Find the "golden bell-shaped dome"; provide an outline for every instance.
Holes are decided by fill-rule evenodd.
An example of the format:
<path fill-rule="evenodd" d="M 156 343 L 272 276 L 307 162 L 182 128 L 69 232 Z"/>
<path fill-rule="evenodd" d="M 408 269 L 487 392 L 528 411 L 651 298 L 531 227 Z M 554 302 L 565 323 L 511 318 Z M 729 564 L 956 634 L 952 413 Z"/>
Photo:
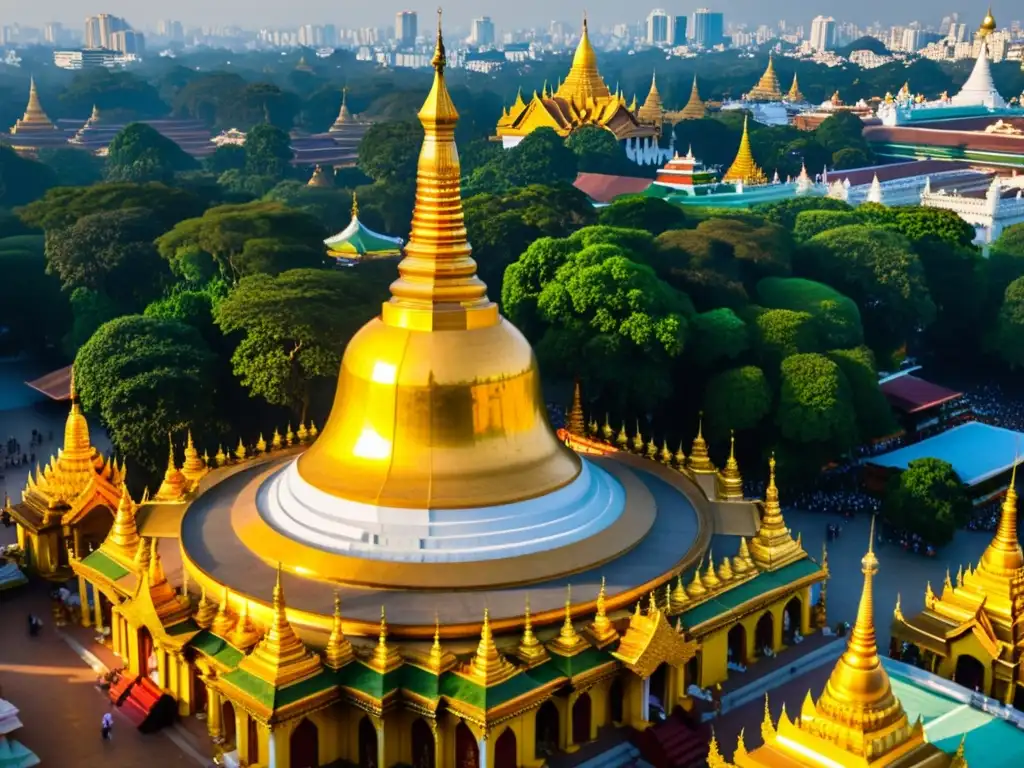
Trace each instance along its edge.
<path fill-rule="evenodd" d="M 990 33 L 997 30 L 997 24 L 992 13 L 991 7 L 989 7 L 986 15 L 983 19 L 978 30 L 979 35 L 986 36 Z"/>
<path fill-rule="evenodd" d="M 528 342 L 487 297 L 485 284 L 478 278 L 466 232 L 460 189 L 460 167 L 454 136 L 458 116 L 444 80 L 445 52 L 439 29 L 434 59 L 434 84 L 418 116 L 426 132 L 418 163 L 417 190 L 410 238 L 382 314 L 365 325 L 351 340 L 343 357 L 336 396 L 330 416 L 317 441 L 298 460 L 298 472 L 309 485 L 346 500 L 400 508 L 468 508 L 511 503 L 548 494 L 571 483 L 581 471 L 580 459 L 559 441 L 549 423 L 541 392 L 537 360 Z"/>

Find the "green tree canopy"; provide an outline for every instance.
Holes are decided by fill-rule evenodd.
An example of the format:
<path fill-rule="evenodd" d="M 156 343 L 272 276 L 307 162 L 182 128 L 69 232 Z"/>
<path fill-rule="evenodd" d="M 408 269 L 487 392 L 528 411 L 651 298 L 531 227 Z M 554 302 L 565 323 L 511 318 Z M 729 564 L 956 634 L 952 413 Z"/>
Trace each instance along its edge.
<path fill-rule="evenodd" d="M 815 140 L 830 152 L 837 153 L 845 149 L 859 149 L 866 157 L 871 158 L 870 150 L 863 136 L 864 123 L 858 115 L 847 111 L 839 111 L 829 117 L 818 126 L 815 131 Z"/>
<path fill-rule="evenodd" d="M 244 147 L 236 144 L 225 144 L 217 147 L 213 153 L 202 160 L 202 165 L 204 169 L 219 176 L 229 170 L 244 170 L 246 163 L 246 152 Z"/>
<path fill-rule="evenodd" d="M 802 353 L 817 352 L 820 348 L 818 327 L 814 317 L 807 312 L 784 309 L 767 309 L 755 313 L 753 333 L 755 350 L 763 368 L 773 375 L 785 358 Z"/>
<path fill-rule="evenodd" d="M 578 156 L 569 148 L 553 129 L 541 128 L 530 133 L 516 146 L 497 155 L 471 173 L 465 183 L 468 194 L 490 193 L 500 194 L 510 189 L 535 184 L 554 186 L 574 183 L 578 170 Z"/>
<path fill-rule="evenodd" d="M 119 132 L 109 144 L 107 156 L 107 177 L 112 181 L 144 182 L 149 181 L 169 181 L 177 173 L 198 168 L 198 162 L 182 150 L 180 146 L 147 124 L 141 123 L 131 123 Z"/>
<path fill-rule="evenodd" d="M 857 346 L 863 343 L 863 331 L 860 312 L 856 304 L 847 297 L 828 286 L 818 282 L 797 278 L 766 278 L 758 283 L 757 293 L 760 304 L 767 308 L 788 309 L 811 314 L 817 322 L 822 348 L 844 348 Z"/>
<path fill-rule="evenodd" d="M 715 268 L 732 278 L 743 283 L 749 293 L 753 291 L 758 281 L 766 277 L 788 275 L 791 270 L 792 240 L 788 232 L 781 227 L 770 223 L 753 224 L 726 218 L 713 218 L 700 223 L 696 229 L 699 234 L 726 244 L 732 248 L 731 260 L 716 263 Z"/>
<path fill-rule="evenodd" d="M 313 216 L 331 233 L 338 232 L 348 225 L 351 219 L 352 195 L 350 191 L 335 187 L 330 188 L 312 187 L 305 182 L 294 180 L 287 180 L 279 183 L 263 197 L 264 201 L 281 203 L 291 208 L 306 212 Z"/>
<path fill-rule="evenodd" d="M 337 376 L 344 347 L 357 329 L 379 312 L 380 301 L 386 296 L 386 282 L 380 281 L 370 287 L 356 270 L 339 271 L 295 269 L 277 275 L 259 274 L 244 277 L 226 298 L 217 303 L 214 312 L 215 321 L 225 334 L 240 333 L 242 338 L 231 359 L 235 373 L 253 396 L 258 396 L 272 404 L 288 406 L 304 424 L 309 404 L 311 383 L 317 378 Z"/>
<path fill-rule="evenodd" d="M 854 444 L 857 432 L 855 414 L 848 382 L 837 364 L 822 354 L 797 354 L 786 358 L 781 365 L 781 381 L 779 405 L 776 414 L 776 421 L 784 438 L 802 444 L 817 444 L 831 451 L 847 449 Z"/>
<path fill-rule="evenodd" d="M 130 315 L 103 324 L 78 352 L 75 361 L 76 383 L 84 407 L 100 416 L 118 453 L 131 458 L 154 476 L 166 466 L 168 432 L 180 433 L 188 428 L 203 429 L 212 423 L 214 399 L 211 383 L 215 359 L 196 329 L 176 321 Z"/>
<path fill-rule="evenodd" d="M 360 170 L 372 179 L 379 182 L 397 181 L 406 183 L 415 178 L 418 157 L 423 140 L 423 129 L 418 121 L 404 121 L 400 122 L 380 122 L 372 124 L 360 141 L 358 153 L 358 163 Z"/>
<path fill-rule="evenodd" d="M 19 209 L 16 214 L 29 226 L 49 231 L 69 227 L 81 217 L 129 208 L 149 210 L 155 225 L 165 230 L 185 219 L 200 215 L 204 208 L 202 200 L 193 193 L 155 182 L 142 183 L 117 182 L 96 184 L 86 187 L 60 187 L 48 190 L 42 198 Z"/>
<path fill-rule="evenodd" d="M 905 237 L 897 233 L 859 225 L 850 225 L 827 231 L 812 238 L 807 245 L 808 249 L 800 258 L 800 271 L 831 286 L 855 301 L 860 308 L 867 340 L 872 349 L 886 360 L 919 329 L 925 327 L 935 318 L 935 307 L 929 294 L 923 267 L 918 257 Z"/>
<path fill-rule="evenodd" d="M 226 279 L 233 282 L 244 276 L 261 272 L 274 274 L 291 269 L 317 266 L 323 262 L 323 240 L 327 233 L 320 223 L 310 214 L 270 202 L 257 202 L 247 204 L 218 206 L 207 210 L 202 216 L 180 222 L 156 241 L 159 254 L 167 260 L 174 272 L 190 279 L 202 281 L 217 272 Z"/>
<path fill-rule="evenodd" d="M 692 296 L 697 310 L 708 311 L 722 307 L 740 310 L 748 305 L 749 297 L 745 286 L 737 279 L 733 261 L 733 250 L 731 245 L 694 230 L 669 230 L 658 236 L 655 243 L 657 254 L 655 262 L 660 275 L 670 284 Z"/>
<path fill-rule="evenodd" d="M 803 211 L 853 211 L 854 209 L 847 202 L 826 197 L 795 197 L 789 199 L 771 203 L 758 204 L 752 208 L 751 212 L 764 217 L 767 221 L 780 225 L 785 229 L 791 231 L 795 228 L 797 218 Z"/>
<path fill-rule="evenodd" d="M 104 178 L 105 170 L 105 160 L 88 151 L 70 147 L 42 148 L 38 154 L 39 162 L 51 169 L 55 175 L 55 186 L 76 186 L 85 187 L 98 183 Z"/>
<path fill-rule="evenodd" d="M 244 171 L 250 175 L 283 178 L 290 173 L 293 154 L 289 135 L 283 130 L 267 123 L 263 123 L 254 127 L 247 132 L 244 146 L 245 160 Z"/>
<path fill-rule="evenodd" d="M 792 228 L 793 237 L 798 242 L 804 242 L 825 231 L 843 226 L 862 223 L 862 216 L 854 210 L 820 210 L 814 209 L 800 212 L 796 215 L 795 223 Z"/>
<path fill-rule="evenodd" d="M 893 416 L 891 407 L 880 389 L 873 355 L 867 347 L 861 346 L 851 349 L 834 350 L 827 353 L 827 357 L 839 367 L 848 382 L 861 440 L 868 440 L 891 436 L 900 430 Z"/>
<path fill-rule="evenodd" d="M 1014 369 L 1024 365 L 1024 276 L 1010 283 L 1005 292 L 1003 302 L 998 315 L 996 326 L 992 335 L 991 346 L 994 352 L 1004 361 Z"/>
<path fill-rule="evenodd" d="M 630 229 L 638 229 L 646 231 L 655 236 L 659 235 L 668 230 L 676 230 L 685 229 L 688 225 L 687 218 L 682 207 L 658 198 L 637 196 L 632 196 L 625 198 L 620 198 L 599 211 L 598 222 L 602 225 Z"/>
<path fill-rule="evenodd" d="M 43 238 L 40 234 L 0 238 L 0 269 L 4 273 L 6 286 L 3 303 L 4 324 L 8 326 L 9 334 L 0 335 L 0 347 L 5 355 L 26 351 L 37 353 L 43 349 L 56 346 L 70 327 L 70 310 L 67 296 L 61 293 L 59 280 L 46 272 Z"/>
<path fill-rule="evenodd" d="M 729 308 L 720 308 L 694 315 L 690 325 L 690 338 L 688 346 L 695 362 L 700 368 L 709 368 L 722 360 L 733 360 L 750 348 L 750 331 L 744 321 Z"/>
<path fill-rule="evenodd" d="M 566 146 L 576 155 L 578 170 L 582 172 L 616 175 L 635 175 L 638 167 L 629 161 L 619 141 L 611 131 L 599 126 L 587 125 L 572 132 L 565 141 Z"/>
<path fill-rule="evenodd" d="M 62 347 L 67 354 L 73 357 L 77 352 L 103 324 L 121 315 L 121 308 L 109 297 L 104 293 L 86 288 L 80 287 L 73 290 L 68 298 L 72 320 L 70 329 L 62 342 Z"/>
<path fill-rule="evenodd" d="M 922 458 L 910 462 L 906 470 L 891 478 L 882 507 L 883 518 L 891 525 L 899 529 L 920 535 L 925 541 L 940 546 L 952 541 L 956 528 L 966 524 L 970 517 L 972 506 L 963 483 L 948 462 L 932 458 Z"/>
<path fill-rule="evenodd" d="M 41 163 L 20 156 L 10 147 L 5 144 L 0 144 L 0 207 L 8 208 L 23 205 L 39 198 L 58 181 L 52 169 Z"/>
<path fill-rule="evenodd" d="M 709 378 L 705 390 L 703 404 L 709 436 L 714 440 L 724 438 L 730 429 L 745 430 L 757 427 L 772 409 L 772 389 L 764 373 L 759 367 L 747 365 L 722 371 Z"/>

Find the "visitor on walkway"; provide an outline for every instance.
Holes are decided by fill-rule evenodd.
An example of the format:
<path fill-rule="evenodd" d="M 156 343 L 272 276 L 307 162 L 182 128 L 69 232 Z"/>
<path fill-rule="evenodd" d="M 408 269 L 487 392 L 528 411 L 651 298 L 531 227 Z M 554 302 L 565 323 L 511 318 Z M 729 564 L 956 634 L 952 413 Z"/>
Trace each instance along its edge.
<path fill-rule="evenodd" d="M 103 740 L 111 740 L 112 736 L 111 735 L 113 723 L 113 718 L 111 712 L 108 711 L 103 715 L 101 723 L 102 737 Z"/>

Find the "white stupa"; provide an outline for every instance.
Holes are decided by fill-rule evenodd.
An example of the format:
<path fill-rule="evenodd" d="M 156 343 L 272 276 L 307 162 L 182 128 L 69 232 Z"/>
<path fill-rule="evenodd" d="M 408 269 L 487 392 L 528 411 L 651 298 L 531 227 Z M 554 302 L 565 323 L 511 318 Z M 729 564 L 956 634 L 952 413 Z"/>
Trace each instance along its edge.
<path fill-rule="evenodd" d="M 993 80 L 987 53 L 987 44 L 982 42 L 979 55 L 968 79 L 958 93 L 952 97 L 951 104 L 955 106 L 982 106 L 992 109 L 1006 108 L 1006 103 L 996 88 Z"/>
<path fill-rule="evenodd" d="M 883 192 L 877 173 L 874 176 L 865 201 L 869 203 L 883 204 Z"/>

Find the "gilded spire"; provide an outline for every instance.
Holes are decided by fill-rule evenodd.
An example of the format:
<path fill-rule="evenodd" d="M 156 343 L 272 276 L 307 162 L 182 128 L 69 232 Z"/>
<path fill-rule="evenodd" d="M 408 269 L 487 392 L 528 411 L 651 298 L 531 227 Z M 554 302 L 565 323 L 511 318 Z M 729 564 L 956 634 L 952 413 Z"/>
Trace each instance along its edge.
<path fill-rule="evenodd" d="M 743 482 L 738 463 L 735 457 L 735 437 L 734 432 L 730 431 L 730 452 L 725 466 L 719 474 L 718 483 L 720 499 L 726 501 L 740 501 L 744 499 Z"/>
<path fill-rule="evenodd" d="M 782 100 L 783 96 L 780 87 L 778 77 L 775 71 L 774 66 L 773 56 L 769 53 L 769 61 L 765 71 L 753 89 L 747 94 L 746 98 L 751 101 L 772 102 L 777 102 Z"/>
<path fill-rule="evenodd" d="M 696 598 L 706 594 L 708 590 L 704 585 L 701 575 L 701 569 L 703 565 L 703 559 L 700 564 L 694 569 L 693 578 L 690 585 L 686 589 L 687 594 L 692 598 Z"/>
<path fill-rule="evenodd" d="M 168 433 L 169 449 L 168 462 L 164 477 L 154 497 L 155 501 L 180 501 L 186 493 L 187 483 L 185 476 L 178 470 L 175 464 L 174 449 L 172 437 Z"/>
<path fill-rule="evenodd" d="M 548 655 L 546 650 L 536 637 L 532 629 L 532 624 L 529 597 L 527 594 L 525 605 L 523 633 L 516 654 L 528 667 L 534 666 L 547 659 Z"/>
<path fill-rule="evenodd" d="M 358 206 L 357 193 L 354 189 L 352 195 L 351 216 L 353 221 L 357 220 L 358 216 Z M 274 433 L 277 434 L 276 428 Z"/>
<path fill-rule="evenodd" d="M 332 630 L 325 649 L 324 658 L 325 664 L 333 669 L 339 669 L 354 659 L 354 654 L 352 645 L 344 635 L 342 626 L 340 595 L 335 590 L 334 599 L 334 609 Z"/>
<path fill-rule="evenodd" d="M 281 569 L 278 565 L 272 600 L 273 617 L 270 627 L 250 654 L 239 663 L 239 668 L 251 674 L 276 688 L 281 688 L 308 678 L 322 670 L 322 664 L 319 655 L 310 652 L 297 635 L 288 620 L 285 600 L 281 583 Z"/>
<path fill-rule="evenodd" d="M 431 648 L 429 653 L 428 662 L 430 669 L 436 673 L 441 673 L 444 661 L 444 655 L 440 641 L 440 628 L 439 617 L 435 612 L 435 631 Z"/>
<path fill-rule="evenodd" d="M 234 627 L 228 639 L 231 645 L 241 650 L 247 650 L 255 645 L 259 640 L 261 636 L 259 629 L 253 622 L 249 615 L 248 600 L 243 600 L 241 609 Z"/>
<path fill-rule="evenodd" d="M 571 585 L 567 585 L 564 620 L 558 636 L 548 646 L 554 652 L 563 656 L 573 656 L 589 647 L 585 640 L 577 633 L 573 624 L 571 613 Z"/>
<path fill-rule="evenodd" d="M 214 616 L 211 623 L 210 630 L 213 634 L 225 639 L 229 636 L 234 625 L 234 618 L 228 613 L 229 594 L 227 589 L 224 588 L 222 599 Z"/>
<path fill-rule="evenodd" d="M 73 365 L 70 374 L 70 390 L 71 408 L 65 424 L 64 441 L 62 452 L 76 458 L 89 455 L 93 452 L 87 423 L 82 411 L 75 381 L 75 373 Z"/>
<path fill-rule="evenodd" d="M 124 486 L 112 526 L 103 544 L 103 549 L 108 550 L 112 549 L 115 556 L 120 555 L 122 559 L 129 562 L 133 560 L 140 543 L 135 516 L 135 507 L 126 485 Z"/>
<path fill-rule="evenodd" d="M 708 451 L 707 444 L 702 432 L 703 411 L 699 413 L 698 432 L 692 443 L 690 456 L 687 461 L 687 465 L 693 472 L 710 474 L 716 471 L 713 463 L 710 458 Z"/>
<path fill-rule="evenodd" d="M 388 630 L 385 609 L 382 604 L 381 611 L 380 626 L 377 644 L 369 661 L 369 665 L 380 674 L 385 674 L 398 668 L 402 663 L 402 659 L 396 648 L 389 647 L 388 638 Z"/>
<path fill-rule="evenodd" d="M 1010 481 L 1002 505 L 999 524 L 994 537 L 981 557 L 979 569 L 985 572 L 1002 577 L 1015 576 L 1024 576 L 1024 557 L 1018 536 L 1018 498 L 1015 487 L 1017 462 L 1015 458 Z"/>
<path fill-rule="evenodd" d="M 20 132 L 46 130 L 53 131 L 57 130 L 46 114 L 41 105 L 34 77 L 30 77 L 30 91 L 26 108 L 22 118 L 18 120 L 12 128 L 11 133 L 16 135 Z"/>
<path fill-rule="evenodd" d="M 873 551 L 874 521 L 872 517 L 868 550 L 861 562 L 864 579 L 856 620 L 848 640 L 847 648 L 835 666 L 810 719 L 803 719 L 804 727 L 821 737 L 842 745 L 846 751 L 877 761 L 884 755 L 909 742 L 924 743 L 923 730 L 910 725 L 901 704 L 893 693 L 889 679 L 879 657 L 874 622 L 873 579 L 878 571 L 878 561 Z"/>
<path fill-rule="evenodd" d="M 773 454 L 769 462 L 769 480 L 762 509 L 760 528 L 756 536 L 751 539 L 750 550 L 754 564 L 765 570 L 775 570 L 790 563 L 803 558 L 806 554 L 792 537 L 783 517 L 775 475 L 776 462 Z"/>
<path fill-rule="evenodd" d="M 313 173 L 307 183 L 307 186 L 317 188 L 332 188 L 334 185 L 334 181 L 321 165 L 316 164 Z"/>
<path fill-rule="evenodd" d="M 185 596 L 179 595 L 169 583 L 162 566 L 162 561 L 157 546 L 157 538 L 149 538 L 148 545 L 144 539 L 139 548 L 148 548 L 148 560 L 145 579 L 152 605 L 158 618 L 164 626 L 170 626 L 185 621 L 191 617 L 191 601 Z"/>
<path fill-rule="evenodd" d="M 199 454 L 193 442 L 193 439 L 190 428 L 187 433 L 187 437 L 186 446 L 184 452 L 184 462 L 181 469 L 181 474 L 190 482 L 194 484 L 198 482 L 208 471 L 206 464 Z"/>
<path fill-rule="evenodd" d="M 724 182 L 736 182 L 748 185 L 767 184 L 767 178 L 763 171 L 756 163 L 753 156 L 750 143 L 748 127 L 749 117 L 745 116 L 740 143 L 736 157 L 723 178 Z"/>
<path fill-rule="evenodd" d="M 418 115 L 424 129 L 424 139 L 417 166 L 416 197 L 409 241 L 405 248 L 405 257 L 399 264 L 400 277 L 391 286 L 392 299 L 384 304 L 382 318 L 385 324 L 428 331 L 438 326 L 440 316 L 476 314 L 473 327 L 497 324 L 499 318 L 496 305 L 487 298 L 485 284 L 478 278 L 466 232 L 460 188 L 460 167 L 454 134 L 458 114 L 447 88 L 444 73 L 446 60 L 439 9 L 436 46 L 432 62 L 435 71 L 433 85 Z"/>
<path fill-rule="evenodd" d="M 352 115 L 347 105 L 347 85 L 342 88 L 342 98 L 338 115 L 334 125 L 351 122 L 352 118 Z"/>
<path fill-rule="evenodd" d="M 475 655 L 468 665 L 465 671 L 469 676 L 485 687 L 493 686 L 505 681 L 517 674 L 517 669 L 500 654 L 494 642 L 489 620 L 489 609 L 485 607 L 480 639 Z"/>
<path fill-rule="evenodd" d="M 794 74 L 791 86 L 786 96 L 786 100 L 792 102 L 800 102 L 804 101 L 804 96 L 799 88 L 797 75 L 795 72 Z"/>
<path fill-rule="evenodd" d="M 577 377 L 574 387 L 573 399 L 568 418 L 567 428 L 571 435 L 584 436 L 586 433 L 585 421 L 582 407 L 580 382 Z"/>
<path fill-rule="evenodd" d="M 596 612 L 594 620 L 589 627 L 590 633 L 600 649 L 618 638 L 618 633 L 607 615 L 606 600 L 606 584 L 605 579 L 602 575 L 601 583 L 596 603 Z"/>
<path fill-rule="evenodd" d="M 643 122 L 659 125 L 663 122 L 665 112 L 660 94 L 657 87 L 656 78 L 656 74 L 652 74 L 652 80 L 649 92 L 643 104 L 639 109 L 637 113 L 638 119 Z"/>
<path fill-rule="evenodd" d="M 584 13 L 581 35 L 569 73 L 556 92 L 556 96 L 572 103 L 577 109 L 586 108 L 587 102 L 611 98 L 611 93 L 599 72 L 596 53 L 590 41 L 587 18 Z"/>
<path fill-rule="evenodd" d="M 205 586 L 201 590 L 201 597 L 194 618 L 197 625 L 204 629 L 210 628 L 214 618 L 217 613 L 217 606 L 211 601 L 208 598 Z"/>
<path fill-rule="evenodd" d="M 705 116 L 706 108 L 704 103 L 700 96 L 696 74 L 693 79 L 690 96 L 687 103 L 680 114 L 681 119 L 685 120 L 694 119 L 701 119 Z"/>

